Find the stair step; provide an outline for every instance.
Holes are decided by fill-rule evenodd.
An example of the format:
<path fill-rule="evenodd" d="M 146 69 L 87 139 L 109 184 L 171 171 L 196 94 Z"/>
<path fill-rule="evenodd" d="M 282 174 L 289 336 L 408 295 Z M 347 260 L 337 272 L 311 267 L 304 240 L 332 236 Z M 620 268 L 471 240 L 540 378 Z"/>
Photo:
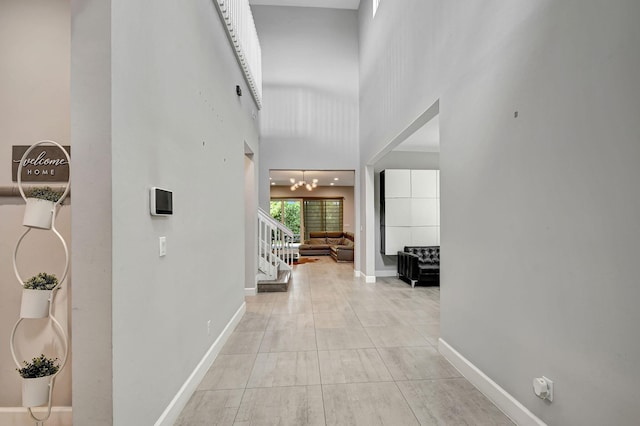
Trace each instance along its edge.
<path fill-rule="evenodd" d="M 288 291 L 288 287 L 291 276 L 291 271 L 287 270 L 280 270 L 278 276 L 277 280 L 270 280 L 258 281 L 257 288 L 257 292 L 284 292 Z"/>

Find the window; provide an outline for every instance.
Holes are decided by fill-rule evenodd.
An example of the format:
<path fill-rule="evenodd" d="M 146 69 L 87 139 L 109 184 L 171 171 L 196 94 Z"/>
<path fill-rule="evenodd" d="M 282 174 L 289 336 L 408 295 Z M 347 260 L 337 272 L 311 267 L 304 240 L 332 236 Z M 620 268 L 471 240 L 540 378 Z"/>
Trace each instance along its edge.
<path fill-rule="evenodd" d="M 372 0 L 373 4 L 373 17 L 375 17 L 379 4 L 381 0 Z"/>
<path fill-rule="evenodd" d="M 294 235 L 294 242 L 300 242 L 301 220 L 301 200 L 290 199 L 288 200 L 270 200 L 270 216 L 283 224 L 293 231 Z"/>
<path fill-rule="evenodd" d="M 318 231 L 343 231 L 343 199 L 323 199 L 321 200 L 304 200 L 304 227 L 305 239 L 309 239 L 309 232 Z"/>
<path fill-rule="evenodd" d="M 343 231 L 343 199 L 272 199 L 270 202 L 270 216 L 282 223 L 294 232 L 294 242 L 300 242 L 302 233 L 305 239 L 309 239 L 309 232 L 318 231 Z"/>

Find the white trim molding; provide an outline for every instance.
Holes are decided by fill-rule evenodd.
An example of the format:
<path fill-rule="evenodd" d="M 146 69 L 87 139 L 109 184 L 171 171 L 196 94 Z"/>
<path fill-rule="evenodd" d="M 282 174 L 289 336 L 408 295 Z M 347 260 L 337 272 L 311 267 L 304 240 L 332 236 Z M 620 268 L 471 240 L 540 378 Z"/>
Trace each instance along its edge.
<path fill-rule="evenodd" d="M 363 274 L 366 283 L 375 283 L 376 281 L 376 277 L 375 275 L 371 276 L 366 276 L 368 275 Z"/>
<path fill-rule="evenodd" d="M 245 296 L 256 296 L 257 292 L 257 288 L 255 287 L 251 288 L 244 288 L 244 292 Z"/>
<path fill-rule="evenodd" d="M 226 327 L 211 346 L 204 356 L 179 390 L 162 414 L 155 423 L 155 426 L 171 426 L 176 422 L 180 414 L 184 408 L 218 355 L 246 311 L 246 304 L 244 301 L 240 307 L 228 323 Z"/>
<path fill-rule="evenodd" d="M 354 277 L 359 278 L 361 276 L 361 272 L 358 270 L 354 270 Z"/>
<path fill-rule="evenodd" d="M 546 424 L 531 412 L 522 404 L 458 352 L 440 337 L 438 347 L 440 354 L 446 358 L 454 367 L 482 393 L 496 405 L 499 409 L 519 426 L 546 426 Z"/>
<path fill-rule="evenodd" d="M 22 407 L 0 407 L 0 425 L 25 426 L 33 426 L 34 422 L 32 418 L 30 417 L 26 408 Z M 51 415 L 46 422 L 47 426 L 66 426 L 72 424 L 72 407 L 62 406 L 54 406 L 51 410 Z M 39 417 L 45 417 L 47 411 L 47 407 L 34 407 L 32 409 L 34 414 Z"/>

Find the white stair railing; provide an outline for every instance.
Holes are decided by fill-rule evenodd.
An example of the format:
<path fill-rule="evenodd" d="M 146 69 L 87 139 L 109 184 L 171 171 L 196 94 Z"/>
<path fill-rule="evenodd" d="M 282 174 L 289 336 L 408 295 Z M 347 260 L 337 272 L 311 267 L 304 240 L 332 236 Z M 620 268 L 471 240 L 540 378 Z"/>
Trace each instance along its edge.
<path fill-rule="evenodd" d="M 262 73 L 261 50 L 260 44 L 249 2 L 248 0 L 214 0 L 221 18 L 225 26 L 227 34 L 243 72 L 247 83 L 259 109 L 262 109 Z"/>
<path fill-rule="evenodd" d="M 294 251 L 292 245 L 294 234 L 291 230 L 273 218 L 259 207 L 258 214 L 258 262 L 259 270 L 265 274 L 267 280 L 273 280 L 277 279 L 279 269 L 285 268 L 290 269 L 293 263 L 294 257 Z"/>

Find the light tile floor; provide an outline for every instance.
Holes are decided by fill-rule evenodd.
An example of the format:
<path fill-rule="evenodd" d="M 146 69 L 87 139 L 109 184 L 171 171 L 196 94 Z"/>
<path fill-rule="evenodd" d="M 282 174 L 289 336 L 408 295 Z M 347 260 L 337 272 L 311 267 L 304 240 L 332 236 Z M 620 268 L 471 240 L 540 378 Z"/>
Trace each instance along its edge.
<path fill-rule="evenodd" d="M 182 426 L 215 425 L 391 425 L 510 425 L 514 424 L 453 368 L 437 351 L 439 328 L 439 287 L 412 287 L 394 278 L 383 278 L 371 285 L 353 276 L 353 263 L 335 263 L 330 257 L 317 257 L 317 262 L 295 266 L 290 290 L 285 293 L 268 293 L 246 298 L 246 313 L 175 424 Z"/>

